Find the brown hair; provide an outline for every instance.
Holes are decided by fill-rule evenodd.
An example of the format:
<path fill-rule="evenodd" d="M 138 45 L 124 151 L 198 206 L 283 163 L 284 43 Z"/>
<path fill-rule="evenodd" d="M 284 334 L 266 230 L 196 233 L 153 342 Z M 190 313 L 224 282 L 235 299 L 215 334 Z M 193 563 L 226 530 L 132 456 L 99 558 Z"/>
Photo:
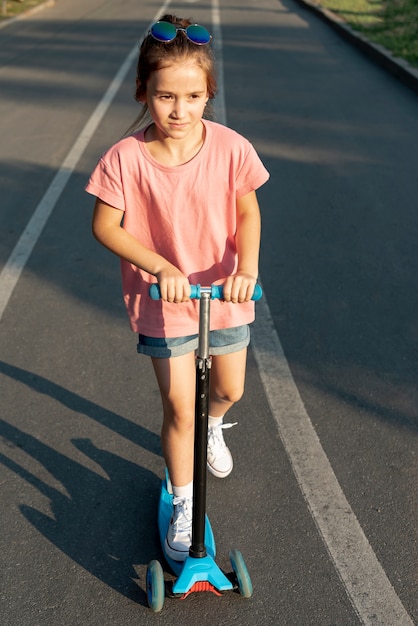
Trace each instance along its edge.
<path fill-rule="evenodd" d="M 189 40 L 184 32 L 180 31 L 170 43 L 159 42 L 148 33 L 141 44 L 137 66 L 137 79 L 135 95 L 135 99 L 139 102 L 143 99 L 149 78 L 154 71 L 166 67 L 174 62 L 193 59 L 202 69 L 206 74 L 208 95 L 210 99 L 215 97 L 217 90 L 217 86 L 215 70 L 215 61 L 211 45 L 197 45 Z M 146 104 L 143 104 L 141 113 L 124 135 L 128 135 L 140 129 L 151 121 Z M 172 23 L 184 29 L 194 22 L 190 20 L 178 18 L 173 15 L 165 14 L 158 20 Z"/>

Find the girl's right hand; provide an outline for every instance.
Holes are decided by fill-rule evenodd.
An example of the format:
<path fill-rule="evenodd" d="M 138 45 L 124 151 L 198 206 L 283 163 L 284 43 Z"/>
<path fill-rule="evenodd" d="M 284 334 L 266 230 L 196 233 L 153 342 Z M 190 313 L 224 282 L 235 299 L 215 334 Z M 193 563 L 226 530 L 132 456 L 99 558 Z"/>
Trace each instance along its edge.
<path fill-rule="evenodd" d="M 191 288 L 188 280 L 186 276 L 173 266 L 166 267 L 155 275 L 158 281 L 161 294 L 161 299 L 164 301 L 177 303 L 186 302 L 190 299 Z"/>

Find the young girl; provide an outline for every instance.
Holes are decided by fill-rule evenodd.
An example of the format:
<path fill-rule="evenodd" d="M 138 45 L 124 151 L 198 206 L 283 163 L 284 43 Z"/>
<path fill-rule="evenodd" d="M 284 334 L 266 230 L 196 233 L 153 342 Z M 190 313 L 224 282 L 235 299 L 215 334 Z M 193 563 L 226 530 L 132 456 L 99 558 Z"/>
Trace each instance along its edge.
<path fill-rule="evenodd" d="M 205 28 L 165 14 L 150 30 L 141 45 L 137 68 L 136 99 L 143 107 L 140 117 L 130 130 L 131 134 L 116 144 L 101 159 L 85 189 L 96 197 L 93 221 L 93 232 L 98 241 L 121 258 L 123 292 L 132 330 L 139 335 L 138 352 L 150 356 L 161 393 L 163 410 L 162 449 L 173 487 L 174 509 L 164 548 L 172 559 L 183 560 L 187 557 L 191 541 L 195 383 L 195 352 L 198 342 L 198 303 L 190 298 L 190 284 L 209 285 L 216 282 L 224 284 L 224 302 L 212 301 L 210 347 L 212 358 L 208 442 L 208 469 L 217 477 L 227 477 L 233 468 L 232 456 L 223 439 L 224 415 L 243 393 L 249 332 L 248 324 L 254 320 L 254 304 L 250 300 L 257 280 L 260 231 L 260 216 L 255 190 L 268 179 L 268 174 L 250 143 L 232 130 L 203 118 L 207 103 L 216 93 L 214 62 L 210 44 L 211 36 Z M 148 295 L 149 285 L 158 281 L 162 299 L 156 303 Z"/>

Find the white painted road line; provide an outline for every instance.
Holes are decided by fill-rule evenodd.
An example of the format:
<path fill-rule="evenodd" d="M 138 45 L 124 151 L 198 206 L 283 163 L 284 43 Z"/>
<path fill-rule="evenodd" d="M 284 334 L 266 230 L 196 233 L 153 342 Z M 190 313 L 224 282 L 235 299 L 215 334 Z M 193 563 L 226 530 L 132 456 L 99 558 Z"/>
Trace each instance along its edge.
<path fill-rule="evenodd" d="M 217 74 L 218 92 L 214 101 L 214 105 L 215 119 L 226 126 L 226 110 L 225 99 L 223 62 L 222 43 L 221 20 L 219 6 L 219 0 L 212 0 L 213 47 L 216 56 L 217 66 Z"/>
<path fill-rule="evenodd" d="M 120 68 L 105 94 L 86 124 L 35 210 L 32 216 L 0 274 L 0 321 L 22 272 L 41 234 L 78 162 L 113 100 L 130 68 L 137 53 L 137 45 L 131 51 Z"/>
<path fill-rule="evenodd" d="M 273 415 L 277 423 L 281 439 L 310 512 L 354 608 L 361 622 L 368 626 L 413 626 L 413 622 L 406 611 L 386 575 L 367 539 L 339 484 L 307 413 L 291 373 L 272 320 L 267 301 L 265 297 L 257 303 L 257 320 L 252 330 L 252 346 L 265 392 Z"/>

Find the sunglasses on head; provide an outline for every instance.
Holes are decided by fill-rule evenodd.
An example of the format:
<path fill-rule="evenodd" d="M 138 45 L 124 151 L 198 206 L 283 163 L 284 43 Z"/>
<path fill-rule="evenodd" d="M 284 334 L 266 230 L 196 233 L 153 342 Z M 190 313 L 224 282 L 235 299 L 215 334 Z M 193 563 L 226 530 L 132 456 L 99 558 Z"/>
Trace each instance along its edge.
<path fill-rule="evenodd" d="M 212 37 L 208 31 L 202 26 L 195 24 L 190 25 L 185 28 L 166 21 L 158 21 L 151 26 L 150 31 L 151 36 L 159 42 L 168 43 L 174 40 L 177 35 L 178 31 L 184 32 L 187 38 L 196 45 L 203 45 L 207 44 L 211 41 Z"/>

